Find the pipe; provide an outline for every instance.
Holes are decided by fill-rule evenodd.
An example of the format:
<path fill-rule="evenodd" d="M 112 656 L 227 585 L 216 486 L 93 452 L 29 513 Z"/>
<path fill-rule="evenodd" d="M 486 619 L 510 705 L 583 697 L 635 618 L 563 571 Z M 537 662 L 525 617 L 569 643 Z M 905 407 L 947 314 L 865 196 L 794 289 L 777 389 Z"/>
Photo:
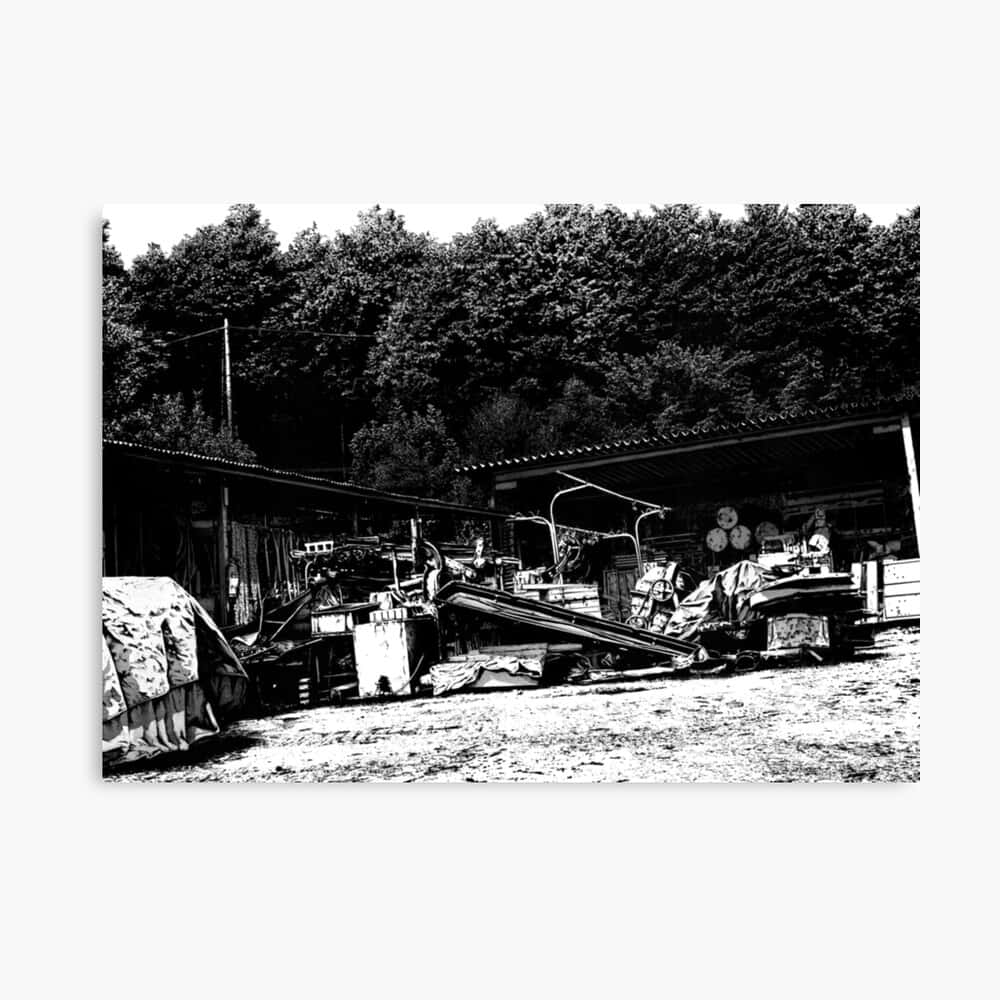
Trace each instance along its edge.
<path fill-rule="evenodd" d="M 638 571 L 641 576 L 643 570 L 643 566 L 641 554 L 641 546 L 639 530 L 639 525 L 643 518 L 650 516 L 654 514 L 658 514 L 662 517 L 672 509 L 665 507 L 661 507 L 656 510 L 648 510 L 639 515 L 636 519 L 634 529 L 634 536 L 638 560 Z"/>
<path fill-rule="evenodd" d="M 641 577 L 642 571 L 642 566 L 641 553 L 636 536 L 627 532 L 619 533 L 598 533 L 602 537 L 610 539 L 619 538 L 628 539 L 636 551 L 638 573 Z"/>
<path fill-rule="evenodd" d="M 579 532 L 606 539 L 627 538 L 631 541 L 634 547 L 636 545 L 634 536 L 626 532 L 611 533 L 593 529 L 556 523 L 554 527 L 558 530 Z M 512 523 L 525 522 L 536 523 L 551 531 L 552 526 L 549 520 L 540 515 L 512 515 L 508 519 Z M 556 558 L 559 553 L 555 552 Z"/>
<path fill-rule="evenodd" d="M 587 488 L 592 484 L 586 483 L 582 484 L 559 491 L 554 495 L 550 503 L 550 515 L 549 528 L 554 560 L 557 565 L 559 561 L 558 544 L 554 511 L 555 501 L 561 496 Z M 557 573 L 557 583 L 562 583 L 562 572 Z"/>
<path fill-rule="evenodd" d="M 562 470 L 556 470 L 557 474 L 581 484 L 590 487 L 606 494 L 626 501 L 633 504 L 649 508 L 654 511 L 661 509 L 658 505 L 621 494 L 607 488 L 580 478 L 571 474 L 563 472 Z"/>

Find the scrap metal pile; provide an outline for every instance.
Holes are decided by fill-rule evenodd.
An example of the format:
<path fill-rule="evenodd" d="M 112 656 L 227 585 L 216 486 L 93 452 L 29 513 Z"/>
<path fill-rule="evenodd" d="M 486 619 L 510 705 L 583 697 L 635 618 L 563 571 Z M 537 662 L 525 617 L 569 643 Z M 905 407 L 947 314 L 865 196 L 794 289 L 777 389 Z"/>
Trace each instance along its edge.
<path fill-rule="evenodd" d="M 596 587 L 552 582 L 556 565 L 519 575 L 515 590 L 503 590 L 504 558 L 490 553 L 481 537 L 454 556 L 421 536 L 417 525 L 408 551 L 375 538 L 310 543 L 297 557 L 304 562 L 308 588 L 296 599 L 279 606 L 264 603 L 257 628 L 229 637 L 251 680 L 252 704 L 262 709 L 339 702 L 351 697 L 374 698 L 460 690 L 534 686 L 555 681 L 583 680 L 599 657 L 606 664 L 623 659 L 643 667 L 657 662 L 680 666 L 705 655 L 697 643 L 601 618 Z"/>
<path fill-rule="evenodd" d="M 419 521 L 412 522 L 409 547 L 375 537 L 310 542 L 300 554 L 310 586 L 295 602 L 263 612 L 258 632 L 233 638 L 260 705 L 338 703 L 348 698 L 377 698 L 575 682 L 616 673 L 659 671 L 676 676 L 746 671 L 768 664 L 809 663 L 851 653 L 873 641 L 864 620 L 863 600 L 849 574 L 834 572 L 823 547 L 780 545 L 780 554 L 741 559 L 702 580 L 678 562 L 642 562 L 640 521 L 667 509 L 625 497 L 639 512 L 634 532 L 600 532 L 557 524 L 553 505 L 561 495 L 590 487 L 622 496 L 577 479 L 575 485 L 555 494 L 549 515 L 511 516 L 510 523 L 545 527 L 552 559 L 532 569 L 490 551 L 483 537 L 470 546 L 438 546 L 422 536 Z M 602 615 L 599 586 L 593 581 L 599 546 L 625 541 L 642 569 L 624 622 Z"/>

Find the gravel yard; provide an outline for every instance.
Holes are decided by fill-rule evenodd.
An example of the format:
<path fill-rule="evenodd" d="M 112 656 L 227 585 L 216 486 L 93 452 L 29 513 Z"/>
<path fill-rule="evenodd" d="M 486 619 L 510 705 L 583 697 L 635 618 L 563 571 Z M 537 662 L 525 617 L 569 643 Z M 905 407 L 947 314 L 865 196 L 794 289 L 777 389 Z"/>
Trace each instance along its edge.
<path fill-rule="evenodd" d="M 727 677 L 614 681 L 597 684 L 466 694 L 301 711 L 235 723 L 216 741 L 182 757 L 107 777 L 112 781 L 537 781 L 919 781 L 920 628 L 882 631 L 875 649 L 845 663 L 768 670 Z"/>

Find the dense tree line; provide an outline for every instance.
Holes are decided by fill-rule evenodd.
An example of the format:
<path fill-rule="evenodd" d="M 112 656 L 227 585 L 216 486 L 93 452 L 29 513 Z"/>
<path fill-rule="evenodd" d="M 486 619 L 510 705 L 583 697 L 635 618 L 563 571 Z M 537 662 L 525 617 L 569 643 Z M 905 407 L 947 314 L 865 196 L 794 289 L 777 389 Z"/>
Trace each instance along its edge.
<path fill-rule="evenodd" d="M 362 214 L 352 231 L 324 237 L 314 226 L 297 235 L 286 250 L 254 205 L 235 205 L 222 223 L 202 227 L 167 253 L 154 244 L 127 269 L 104 232 L 104 416 L 107 431 L 138 440 L 269 461 L 284 466 L 347 467 L 358 481 L 406 492 L 458 495 L 464 487 L 450 472 L 454 464 L 615 438 L 765 416 L 791 408 L 889 396 L 917 385 L 919 374 L 919 209 L 880 227 L 848 205 L 748 206 L 744 218 L 732 221 L 687 205 L 657 207 L 641 215 L 577 205 L 553 205 L 506 230 L 485 219 L 447 245 L 407 230 L 402 216 L 376 207 Z M 232 326 L 235 435 L 221 429 L 220 342 L 216 332 L 225 316 Z"/>

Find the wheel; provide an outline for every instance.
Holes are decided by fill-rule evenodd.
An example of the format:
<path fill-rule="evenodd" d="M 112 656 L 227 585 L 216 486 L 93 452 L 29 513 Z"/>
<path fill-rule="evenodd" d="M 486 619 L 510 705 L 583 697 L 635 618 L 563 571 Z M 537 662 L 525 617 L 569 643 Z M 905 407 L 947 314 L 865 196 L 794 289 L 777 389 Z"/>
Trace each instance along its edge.
<path fill-rule="evenodd" d="M 728 530 L 735 526 L 738 521 L 738 513 L 732 506 L 722 506 L 717 513 L 717 523 L 720 528 Z"/>
<path fill-rule="evenodd" d="M 665 602 L 669 600 L 673 597 L 675 590 L 673 583 L 665 579 L 655 580 L 651 585 L 649 593 L 652 598 L 659 602 Z"/>
<path fill-rule="evenodd" d="M 706 544 L 710 551 L 718 553 L 725 549 L 729 542 L 729 537 L 726 531 L 721 528 L 713 528 L 707 533 L 706 540 Z"/>
<path fill-rule="evenodd" d="M 634 615 L 625 620 L 625 624 L 637 628 L 645 629 L 647 625 L 647 620 L 643 617 L 638 615 Z"/>
<path fill-rule="evenodd" d="M 750 545 L 753 537 L 749 529 L 744 525 L 738 525 L 731 529 L 729 535 L 729 540 L 734 549 L 738 551 L 746 550 Z"/>

